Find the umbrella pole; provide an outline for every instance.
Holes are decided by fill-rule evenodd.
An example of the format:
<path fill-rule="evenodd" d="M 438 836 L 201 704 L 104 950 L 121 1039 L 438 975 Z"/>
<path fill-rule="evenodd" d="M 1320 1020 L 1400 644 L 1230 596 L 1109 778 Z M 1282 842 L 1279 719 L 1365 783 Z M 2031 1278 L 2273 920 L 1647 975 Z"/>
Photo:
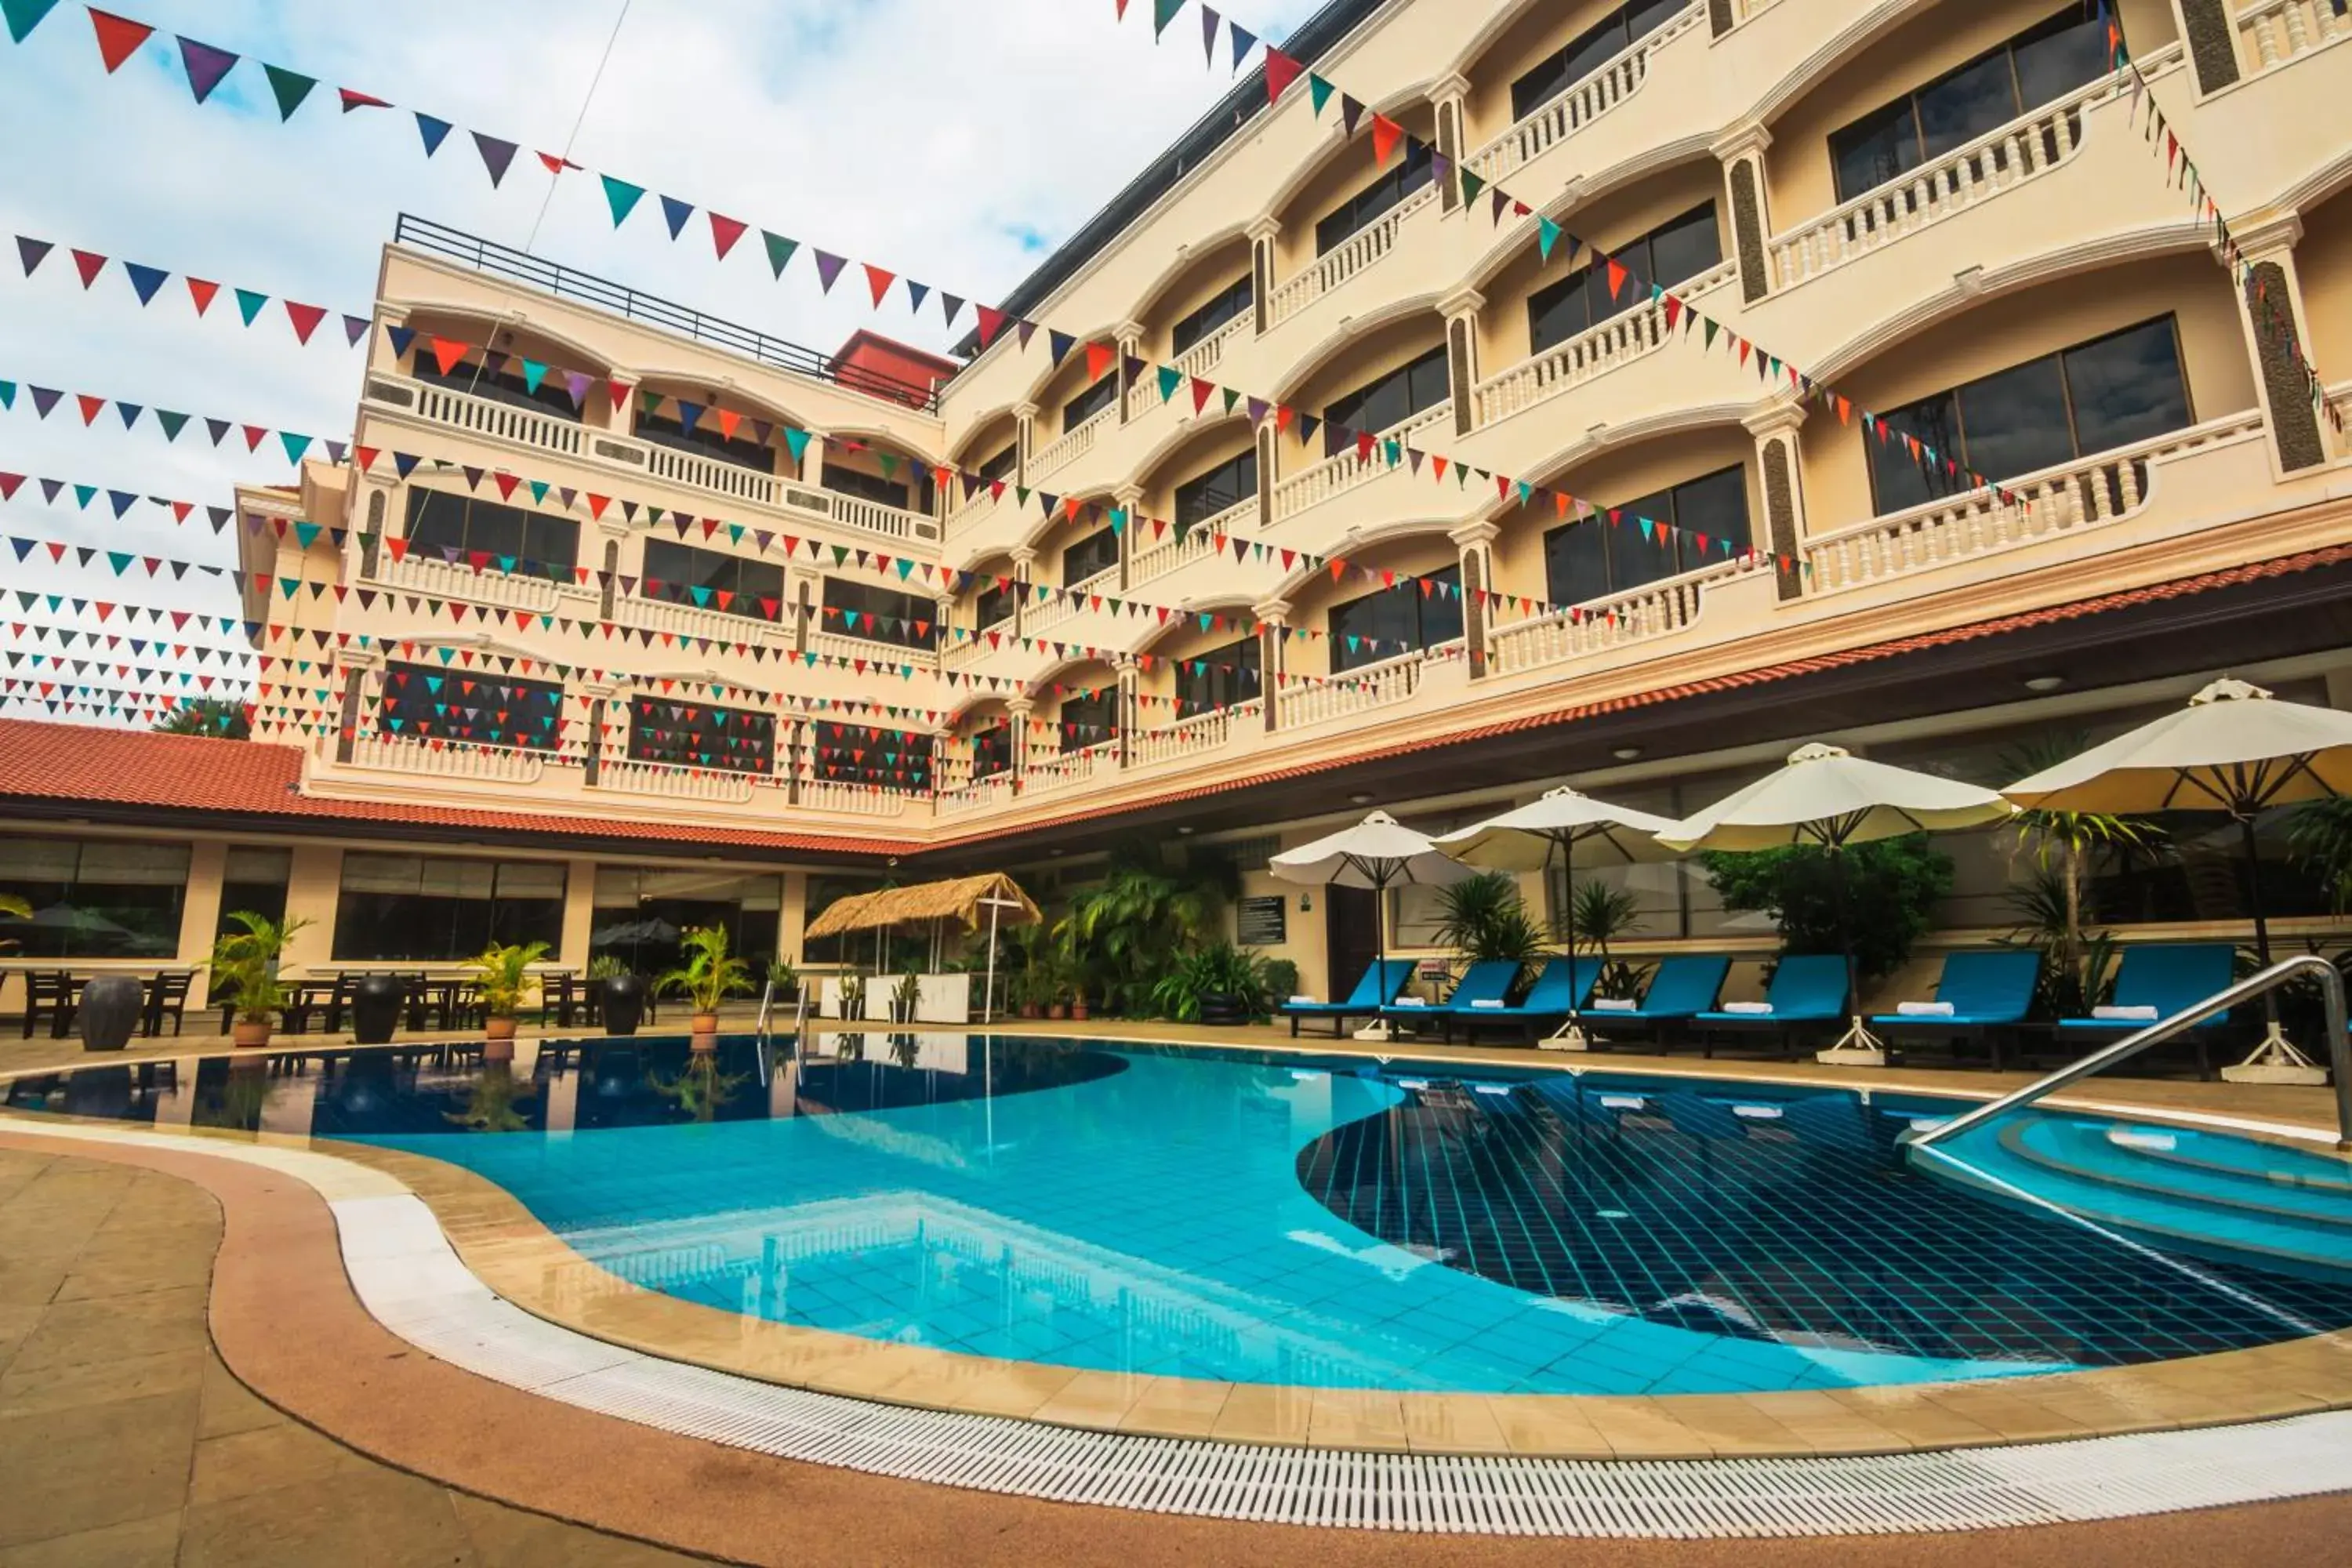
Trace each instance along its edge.
<path fill-rule="evenodd" d="M 1885 1062 L 1885 1043 L 1867 1029 L 1862 1011 L 1849 912 L 1847 878 L 1843 844 L 1832 842 L 1825 846 L 1832 859 L 1836 908 L 1851 1010 L 1851 1026 L 1833 1047 L 1816 1054 L 1816 1059 L 1827 1064 L 1884 1066 Z"/>
<path fill-rule="evenodd" d="M 1566 885 L 1565 924 L 1570 981 L 1568 1016 L 1561 1026 L 1544 1043 L 1547 1048 L 1578 1051 L 1590 1050 L 1590 1041 L 1580 1025 L 1575 924 L 1575 886 L 1573 879 L 1573 855 L 1574 835 L 1572 830 L 1554 842 L 1562 855 L 1564 881 Z"/>
<path fill-rule="evenodd" d="M 1375 973 L 1379 977 L 1378 992 L 1385 992 L 1386 890 L 1390 878 L 1385 870 L 1374 883 L 1375 905 L 1376 963 Z M 1385 1042 L 1394 1040 L 1394 1032 L 1388 1019 L 1375 1015 L 1371 1022 L 1352 1035 L 1358 1040 Z"/>
<path fill-rule="evenodd" d="M 2263 992 L 2264 1032 L 2261 1042 L 2238 1068 L 2222 1069 L 2225 1079 L 2232 1073 L 2254 1069 L 2254 1081 L 2262 1081 L 2262 1075 L 2282 1069 L 2301 1073 L 2312 1071 L 2314 1064 L 2284 1037 L 2278 1012 L 2276 990 Z M 2259 863 L 2259 853 L 2253 815 L 2250 810 L 2238 816 L 2248 878 L 2249 899 L 2255 931 L 2258 970 L 2268 970 L 2273 962 Z"/>

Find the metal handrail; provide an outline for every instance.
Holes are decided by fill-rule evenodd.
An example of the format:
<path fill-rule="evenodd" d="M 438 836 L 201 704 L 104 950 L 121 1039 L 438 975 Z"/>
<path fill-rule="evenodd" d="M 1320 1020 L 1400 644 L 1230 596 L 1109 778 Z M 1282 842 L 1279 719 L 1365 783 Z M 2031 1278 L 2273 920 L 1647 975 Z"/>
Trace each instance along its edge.
<path fill-rule="evenodd" d="M 2338 1149 L 2352 1150 L 2352 1039 L 2347 1039 L 2346 985 L 2335 964 L 2312 953 L 2286 959 L 2178 1014 L 2166 1017 L 2024 1087 L 1929 1129 L 1906 1134 L 1905 1141 L 1913 1149 L 1931 1146 L 2032 1102 L 2179 1035 L 2204 1020 L 2269 992 L 2297 974 L 2309 973 L 2320 983 L 2327 1021 L 2328 1048 L 2338 1115 Z"/>

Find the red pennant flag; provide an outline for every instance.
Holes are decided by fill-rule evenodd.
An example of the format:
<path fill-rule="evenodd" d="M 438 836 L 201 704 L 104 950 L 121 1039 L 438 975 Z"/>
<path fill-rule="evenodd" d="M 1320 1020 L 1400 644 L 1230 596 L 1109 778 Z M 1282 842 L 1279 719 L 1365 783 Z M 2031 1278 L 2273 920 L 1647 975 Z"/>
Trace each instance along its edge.
<path fill-rule="evenodd" d="M 1612 257 L 1607 262 L 1607 272 L 1612 300 L 1617 297 L 1628 275 L 1625 268 Z"/>
<path fill-rule="evenodd" d="M 1118 355 L 1114 345 L 1091 342 L 1086 344 L 1089 381 L 1099 381 L 1108 374 Z"/>
<path fill-rule="evenodd" d="M 707 213 L 718 260 L 724 260 L 736 244 L 747 231 L 748 226 L 742 222 L 713 212 Z"/>
<path fill-rule="evenodd" d="M 435 337 L 431 340 L 431 349 L 440 374 L 446 376 L 451 374 L 463 358 L 469 345 L 464 342 Z"/>
<path fill-rule="evenodd" d="M 1371 131 L 1376 166 L 1384 166 L 1402 135 L 1402 125 L 1375 111 L 1371 116 Z"/>
<path fill-rule="evenodd" d="M 1280 50 L 1268 46 L 1265 52 L 1265 68 L 1269 104 L 1278 103 L 1283 92 L 1295 82 L 1303 68 L 1300 62 Z"/>
<path fill-rule="evenodd" d="M 393 107 L 389 101 L 367 93 L 346 88 L 340 88 L 338 91 L 343 113 L 349 113 L 360 108 L 389 109 Z"/>
<path fill-rule="evenodd" d="M 359 471 L 364 474 L 373 468 L 381 449 L 366 446 L 354 446 L 353 454 Z"/>
<path fill-rule="evenodd" d="M 980 344 L 984 351 L 1003 330 L 1006 319 L 1004 311 L 984 305 L 975 306 L 978 321 L 978 332 Z"/>
<path fill-rule="evenodd" d="M 269 431 L 266 428 L 245 424 L 241 428 L 247 442 L 249 453 L 256 451 L 263 439 L 267 438 Z"/>
<path fill-rule="evenodd" d="M 200 317 L 205 313 L 216 295 L 219 284 L 190 276 L 185 279 L 194 308 Z"/>
<path fill-rule="evenodd" d="M 85 289 L 89 289 L 108 263 L 109 258 L 101 255 L 75 248 L 71 253 Z"/>
<path fill-rule="evenodd" d="M 113 74 L 154 31 L 152 26 L 91 8 L 89 14 L 101 58 L 108 74 Z"/>
<path fill-rule="evenodd" d="M 889 288 L 897 280 L 894 273 L 870 263 L 862 263 L 863 268 L 867 279 L 874 306 L 877 310 L 881 306 Z"/>
<path fill-rule="evenodd" d="M 284 306 L 300 343 L 306 345 L 326 313 L 324 308 L 286 300 Z"/>
<path fill-rule="evenodd" d="M 89 395 L 78 395 L 78 399 L 84 419 L 86 427 L 93 424 L 96 417 L 106 406 L 108 399 Z"/>
<path fill-rule="evenodd" d="M 1215 390 L 1215 384 L 1197 376 L 1190 379 L 1196 416 L 1202 412 L 1207 402 Z"/>

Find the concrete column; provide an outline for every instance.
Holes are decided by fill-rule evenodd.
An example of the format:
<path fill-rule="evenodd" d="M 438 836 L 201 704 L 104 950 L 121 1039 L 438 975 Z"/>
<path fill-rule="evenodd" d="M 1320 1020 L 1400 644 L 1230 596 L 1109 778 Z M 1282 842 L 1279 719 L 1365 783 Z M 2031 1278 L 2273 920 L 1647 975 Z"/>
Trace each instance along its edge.
<path fill-rule="evenodd" d="M 626 436 L 634 434 L 638 386 L 638 377 L 624 373 L 616 372 L 607 378 L 612 386 L 607 390 L 618 389 L 620 395 L 610 411 L 606 428 L 616 434 Z"/>
<path fill-rule="evenodd" d="M 1037 554 L 1036 549 L 1031 545 L 1021 545 L 1009 552 L 1015 569 L 1013 574 L 1014 584 L 1012 634 L 1016 638 L 1023 635 L 1029 606 L 1028 595 L 1031 588 Z"/>
<path fill-rule="evenodd" d="M 619 586 L 616 580 L 621 565 L 621 537 L 626 532 L 625 526 L 608 528 L 601 522 L 597 525 L 600 532 L 605 535 L 601 552 L 601 574 L 599 583 L 599 618 L 609 622 L 614 618 L 615 598 Z"/>
<path fill-rule="evenodd" d="M 1265 731 L 1271 733 L 1278 729 L 1280 679 L 1286 659 L 1288 617 L 1294 607 L 1287 600 L 1270 599 L 1252 606 L 1259 625 L 1261 679 Z"/>
<path fill-rule="evenodd" d="M 1267 215 L 1253 221 L 1246 231 L 1251 242 L 1255 331 L 1262 336 L 1270 327 L 1270 300 L 1276 286 L 1276 245 L 1281 230 L 1279 219 Z"/>
<path fill-rule="evenodd" d="M 1474 389 L 1476 384 L 1476 353 L 1477 316 L 1486 300 L 1476 289 L 1463 289 L 1441 300 L 1438 309 L 1444 321 L 1450 389 L 1453 405 L 1454 435 L 1466 437 L 1475 427 Z"/>
<path fill-rule="evenodd" d="M 1465 150 L 1465 101 L 1471 83 L 1457 72 L 1443 78 L 1428 89 L 1434 116 L 1436 151 L 1458 174 L 1440 183 L 1441 211 L 1451 214 L 1460 206 L 1459 167 Z"/>
<path fill-rule="evenodd" d="M 1130 483 L 1120 487 L 1113 492 L 1113 506 L 1127 513 L 1127 524 L 1117 536 L 1118 551 L 1118 586 L 1122 595 L 1129 590 L 1130 563 L 1134 552 L 1145 494 L 1140 486 Z"/>
<path fill-rule="evenodd" d="M 202 964 L 209 960 L 220 919 L 227 845 L 217 841 L 196 841 L 192 847 L 174 963 L 184 965 Z"/>
<path fill-rule="evenodd" d="M 597 862 L 592 858 L 572 858 L 566 861 L 565 903 L 559 946 L 549 961 L 562 965 L 583 968 L 587 964 L 593 916 Z"/>
<path fill-rule="evenodd" d="M 390 484 L 369 481 L 362 486 L 365 500 L 357 495 L 353 497 L 354 515 L 362 519 L 357 531 L 360 553 L 360 577 L 373 582 L 378 575 L 383 545 L 389 525 L 389 498 L 393 489 Z"/>
<path fill-rule="evenodd" d="M 590 789 L 598 788 L 605 747 L 606 727 L 611 723 L 617 686 L 612 683 L 595 684 L 583 683 L 580 692 L 588 704 L 587 731 L 583 751 L 583 783 Z M 627 705 L 624 701 L 618 709 L 625 730 L 629 721 Z"/>
<path fill-rule="evenodd" d="M 337 658 L 344 675 L 335 746 L 336 761 L 347 764 L 353 760 L 356 734 L 363 710 L 367 676 L 381 666 L 383 659 L 379 650 L 352 648 L 341 649 Z"/>
<path fill-rule="evenodd" d="M 1454 528 L 1449 534 L 1459 551 L 1464 625 L 1469 678 L 1481 679 L 1486 672 L 1486 609 L 1484 596 L 1491 589 L 1493 579 L 1491 545 L 1501 531 L 1497 522 L 1482 520 Z"/>
<path fill-rule="evenodd" d="M 1274 490 L 1277 480 L 1280 447 L 1280 433 L 1275 416 L 1271 413 L 1255 432 L 1256 454 L 1256 528 L 1261 534 L 1269 530 L 1273 524 L 1272 510 Z"/>
<path fill-rule="evenodd" d="M 793 623 L 793 652 L 795 657 L 806 653 L 811 626 L 816 613 L 816 595 L 819 584 L 819 574 L 814 568 L 793 568 L 788 571 L 787 594 Z"/>
<path fill-rule="evenodd" d="M 1758 546 L 1774 555 L 1801 563 L 1806 531 L 1798 432 L 1807 415 L 1801 404 L 1781 402 L 1742 420 L 1757 442 L 1759 485 L 1765 510 Z M 1778 595 L 1782 602 L 1797 598 L 1805 591 L 1802 567 L 1783 568 L 1775 563 Z"/>
<path fill-rule="evenodd" d="M 2211 94 L 2240 80 L 2242 69 L 2236 43 L 2238 0 L 2175 0 L 2180 32 L 2193 63 L 2201 94 Z"/>
<path fill-rule="evenodd" d="M 812 430 L 810 439 L 805 446 L 801 476 L 801 484 L 812 488 L 821 488 L 824 460 L 825 439 L 822 433 Z"/>
<path fill-rule="evenodd" d="M 1009 700 L 1007 704 L 1013 782 L 1016 793 L 1027 771 L 1030 741 L 1029 727 L 1035 702 L 1031 696 L 1024 694 Z"/>
<path fill-rule="evenodd" d="M 1026 488 L 1028 466 L 1034 448 L 1035 423 L 1040 411 L 1037 405 L 1025 401 L 1014 405 L 1016 459 L 1013 479 L 1016 486 Z"/>
<path fill-rule="evenodd" d="M 2281 477 L 2327 462 L 2327 447 L 2303 346 L 2308 340 L 2303 297 L 2294 251 L 2303 233 L 2300 218 L 2291 215 L 2236 233 L 2244 268 L 2221 257 L 2237 285 L 2239 311 L 2277 470 Z"/>
<path fill-rule="evenodd" d="M 1732 218 L 1733 253 L 1738 268 L 1744 301 L 1753 303 L 1770 292 L 1769 260 L 1766 242 L 1771 231 L 1764 153 L 1771 144 L 1771 134 L 1760 122 L 1739 125 L 1712 144 L 1711 150 L 1724 166 L 1728 213 Z"/>
<path fill-rule="evenodd" d="M 1118 762 L 1122 770 L 1131 764 L 1131 735 L 1136 727 L 1137 698 L 1140 675 L 1133 655 L 1121 654 L 1118 663 L 1117 698 L 1113 719 L 1117 726 Z"/>
<path fill-rule="evenodd" d="M 1118 358 L 1114 367 L 1115 392 L 1118 412 L 1118 423 L 1125 425 L 1130 421 L 1129 397 L 1134 383 L 1133 368 L 1139 360 L 1146 330 L 1141 323 L 1130 321 L 1120 323 L 1116 330 L 1115 338 Z"/>
<path fill-rule="evenodd" d="M 798 714 L 786 719 L 786 740 L 784 756 L 787 772 L 787 805 L 795 806 L 801 804 L 803 796 L 803 760 L 807 721 Z"/>
<path fill-rule="evenodd" d="M 339 845 L 303 842 L 293 846 L 285 913 L 289 922 L 302 919 L 310 923 L 288 944 L 281 964 L 281 972 L 295 975 L 331 961 L 340 895 L 342 847 Z"/>
<path fill-rule="evenodd" d="M 806 926 L 808 922 L 807 898 L 807 872 L 789 869 L 782 874 L 783 879 L 779 926 L 778 953 L 797 969 L 803 960 Z"/>

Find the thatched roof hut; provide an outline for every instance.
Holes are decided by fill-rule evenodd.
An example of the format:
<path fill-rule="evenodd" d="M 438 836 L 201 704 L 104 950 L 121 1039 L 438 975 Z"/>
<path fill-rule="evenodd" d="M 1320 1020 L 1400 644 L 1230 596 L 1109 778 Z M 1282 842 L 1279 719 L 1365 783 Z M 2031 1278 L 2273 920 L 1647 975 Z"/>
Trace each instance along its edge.
<path fill-rule="evenodd" d="M 995 910 L 1001 924 L 1013 925 L 1042 921 L 1042 911 L 1011 877 L 1001 872 L 844 897 L 835 901 L 806 928 L 804 939 L 815 940 L 857 931 L 958 920 L 968 929 L 978 929 L 989 906 L 984 901 L 992 898 L 1017 900 L 1019 907 Z"/>

